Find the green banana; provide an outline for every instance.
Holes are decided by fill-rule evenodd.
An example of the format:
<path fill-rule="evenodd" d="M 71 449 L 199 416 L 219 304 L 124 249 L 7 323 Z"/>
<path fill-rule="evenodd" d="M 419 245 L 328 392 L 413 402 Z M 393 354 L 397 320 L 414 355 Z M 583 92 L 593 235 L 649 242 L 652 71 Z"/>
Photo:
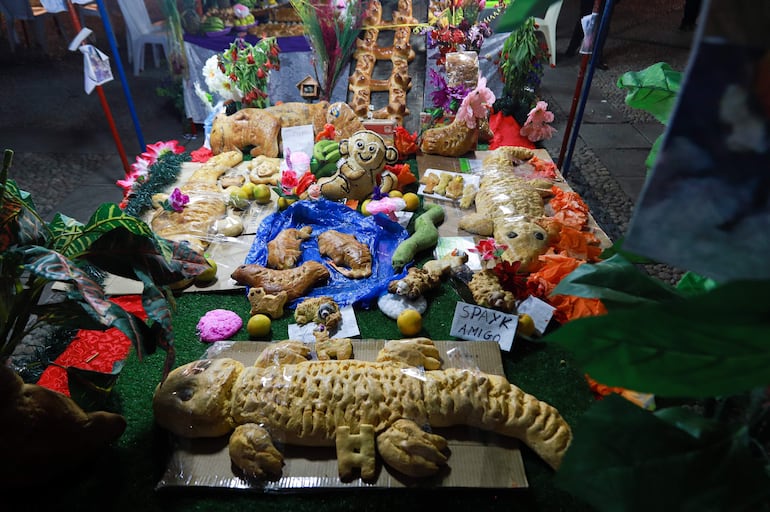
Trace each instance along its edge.
<path fill-rule="evenodd" d="M 325 154 L 325 159 L 327 162 L 331 162 L 331 161 L 335 162 L 340 159 L 341 156 L 338 149 L 337 149 Z"/>

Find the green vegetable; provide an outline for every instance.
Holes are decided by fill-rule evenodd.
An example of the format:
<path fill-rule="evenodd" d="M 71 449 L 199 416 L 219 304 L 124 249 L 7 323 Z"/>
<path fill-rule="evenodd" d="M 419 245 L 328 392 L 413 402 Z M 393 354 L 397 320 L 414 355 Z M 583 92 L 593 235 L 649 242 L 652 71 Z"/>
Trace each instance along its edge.
<path fill-rule="evenodd" d="M 440 205 L 434 204 L 428 204 L 424 212 L 415 221 L 415 230 L 411 237 L 402 242 L 397 248 L 392 257 L 392 267 L 398 272 L 408 263 L 413 260 L 416 254 L 422 251 L 429 249 L 437 244 L 439 235 L 437 226 L 443 222 L 444 218 L 444 209 Z"/>

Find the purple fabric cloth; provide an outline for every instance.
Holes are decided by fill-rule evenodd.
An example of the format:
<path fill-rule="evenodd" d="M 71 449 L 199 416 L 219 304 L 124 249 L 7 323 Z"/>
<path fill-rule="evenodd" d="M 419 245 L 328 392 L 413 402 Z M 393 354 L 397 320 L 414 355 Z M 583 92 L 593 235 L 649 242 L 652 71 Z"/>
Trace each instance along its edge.
<path fill-rule="evenodd" d="M 184 40 L 189 43 L 218 52 L 222 52 L 229 48 L 231 44 L 236 38 L 236 32 L 231 33 L 220 36 L 211 37 L 203 35 L 184 34 Z M 310 51 L 310 46 L 304 36 L 277 37 L 278 46 L 281 52 L 285 53 L 296 52 L 305 52 Z M 261 38 L 251 35 L 246 35 L 244 40 L 252 44 L 257 43 Z"/>

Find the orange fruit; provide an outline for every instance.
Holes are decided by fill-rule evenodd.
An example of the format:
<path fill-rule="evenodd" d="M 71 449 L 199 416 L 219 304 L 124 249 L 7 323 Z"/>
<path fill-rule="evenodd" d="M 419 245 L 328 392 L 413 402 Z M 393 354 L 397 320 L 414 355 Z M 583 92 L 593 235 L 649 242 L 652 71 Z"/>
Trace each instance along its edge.
<path fill-rule="evenodd" d="M 251 337 L 264 338 L 270 333 L 271 325 L 271 320 L 267 315 L 261 314 L 255 314 L 247 321 L 247 332 Z"/>
<path fill-rule="evenodd" d="M 422 318 L 420 313 L 413 309 L 406 309 L 400 313 L 397 318 L 397 325 L 402 335 L 407 337 L 416 336 L 422 329 Z"/>
<path fill-rule="evenodd" d="M 402 197 L 406 204 L 405 211 L 415 211 L 419 208 L 420 204 L 420 199 L 418 195 L 412 192 L 404 193 Z"/>

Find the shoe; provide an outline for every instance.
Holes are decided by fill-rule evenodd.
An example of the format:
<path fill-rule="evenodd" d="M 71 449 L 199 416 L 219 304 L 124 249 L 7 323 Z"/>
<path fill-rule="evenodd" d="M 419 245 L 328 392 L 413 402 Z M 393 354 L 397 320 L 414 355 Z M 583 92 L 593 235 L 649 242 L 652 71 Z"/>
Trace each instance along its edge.
<path fill-rule="evenodd" d="M 609 69 L 609 67 L 607 63 L 603 62 L 599 62 L 596 66 L 596 68 L 600 69 L 605 71 Z"/>

